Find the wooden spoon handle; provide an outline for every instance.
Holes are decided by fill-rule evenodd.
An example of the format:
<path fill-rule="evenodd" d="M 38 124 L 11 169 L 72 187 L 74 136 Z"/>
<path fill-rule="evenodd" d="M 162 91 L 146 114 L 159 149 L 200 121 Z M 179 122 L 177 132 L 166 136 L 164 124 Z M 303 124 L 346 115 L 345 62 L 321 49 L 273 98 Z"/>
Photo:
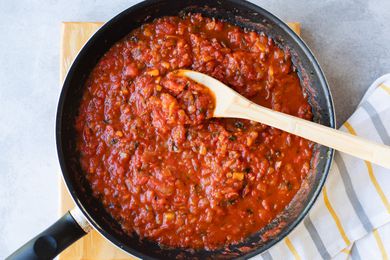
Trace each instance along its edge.
<path fill-rule="evenodd" d="M 329 147 L 333 148 L 337 150 L 354 156 L 374 163 L 390 169 L 390 147 L 372 142 L 362 138 L 328 127 L 309 121 L 292 116 L 263 107 L 259 106 L 252 102 L 241 97 L 237 96 L 224 113 L 230 117 L 236 117 L 243 118 L 259 122 L 279 129 Z"/>

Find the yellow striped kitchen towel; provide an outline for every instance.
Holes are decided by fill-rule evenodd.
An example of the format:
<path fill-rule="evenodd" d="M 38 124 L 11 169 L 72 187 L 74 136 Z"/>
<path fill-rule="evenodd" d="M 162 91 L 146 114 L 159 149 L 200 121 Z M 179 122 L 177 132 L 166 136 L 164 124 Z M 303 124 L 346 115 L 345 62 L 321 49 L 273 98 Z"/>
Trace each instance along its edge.
<path fill-rule="evenodd" d="M 322 192 L 308 215 L 300 225 L 285 239 L 260 256 L 255 257 L 255 259 L 355 259 L 389 259 L 390 253 L 390 170 L 336 151 L 334 162 Z M 356 111 L 340 129 L 355 135 L 361 136 L 376 142 L 390 145 L 390 73 L 378 79 L 372 84 L 363 98 Z"/>

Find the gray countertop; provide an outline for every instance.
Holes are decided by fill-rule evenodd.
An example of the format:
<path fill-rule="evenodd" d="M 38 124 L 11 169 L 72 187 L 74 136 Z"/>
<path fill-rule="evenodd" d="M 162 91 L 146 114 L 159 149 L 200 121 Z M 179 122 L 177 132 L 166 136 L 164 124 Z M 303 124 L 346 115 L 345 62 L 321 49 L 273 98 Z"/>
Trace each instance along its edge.
<path fill-rule="evenodd" d="M 57 159 L 55 141 L 55 117 L 57 100 L 59 95 L 59 61 L 60 21 L 105 21 L 137 1 L 125 0 L 116 1 L 50 0 L 45 1 L 23 0 L 16 1 L 4 0 L 0 2 L 0 165 L 0 259 L 2 259 L 28 239 L 39 232 L 58 217 L 58 188 L 57 181 L 59 170 Z M 368 86 L 381 75 L 390 72 L 390 25 L 389 20 L 390 0 L 350 0 L 338 1 L 334 0 L 316 1 L 303 0 L 284 1 L 280 0 L 266 1 L 252 1 L 267 9 L 286 21 L 300 21 L 302 25 L 302 36 L 317 57 L 328 79 L 335 101 L 338 125 L 345 121 L 352 113 Z"/>

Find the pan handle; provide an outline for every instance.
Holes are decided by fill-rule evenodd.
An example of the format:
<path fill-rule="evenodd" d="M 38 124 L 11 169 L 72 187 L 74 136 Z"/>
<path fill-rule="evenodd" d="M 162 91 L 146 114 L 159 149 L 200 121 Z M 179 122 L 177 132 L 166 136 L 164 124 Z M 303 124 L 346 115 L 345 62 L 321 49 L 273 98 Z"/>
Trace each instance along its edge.
<path fill-rule="evenodd" d="M 36 260 L 43 260 L 52 259 L 74 242 L 88 233 L 92 228 L 83 215 L 77 207 L 69 211 L 53 224 L 41 233 L 29 241 L 6 259 L 9 260 L 23 260 L 27 259 Z"/>

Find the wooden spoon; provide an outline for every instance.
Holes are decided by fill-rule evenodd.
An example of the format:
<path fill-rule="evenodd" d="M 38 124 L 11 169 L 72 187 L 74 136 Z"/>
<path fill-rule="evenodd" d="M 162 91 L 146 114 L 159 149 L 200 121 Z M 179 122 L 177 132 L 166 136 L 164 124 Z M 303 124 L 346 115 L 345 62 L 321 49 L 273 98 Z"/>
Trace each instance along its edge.
<path fill-rule="evenodd" d="M 258 105 L 242 96 L 230 88 L 219 81 L 205 74 L 189 70 L 178 70 L 177 74 L 181 76 L 185 76 L 206 87 L 214 94 L 216 106 L 212 117 L 227 118 L 241 118 L 256 121 L 304 138 L 317 143 L 374 163 L 384 167 L 390 169 L 390 147 L 385 145 L 375 143 L 353 135 L 303 119 L 279 112 Z"/>

